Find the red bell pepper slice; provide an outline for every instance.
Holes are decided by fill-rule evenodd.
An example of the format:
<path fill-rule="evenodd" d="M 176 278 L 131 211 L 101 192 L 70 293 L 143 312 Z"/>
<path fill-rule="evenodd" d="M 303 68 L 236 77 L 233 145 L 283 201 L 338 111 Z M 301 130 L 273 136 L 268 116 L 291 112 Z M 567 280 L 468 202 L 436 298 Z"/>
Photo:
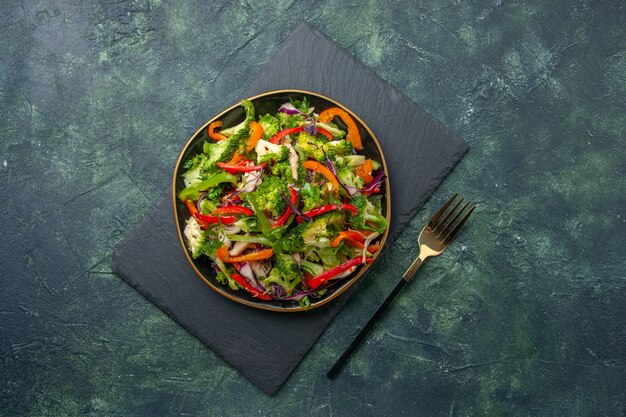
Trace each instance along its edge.
<path fill-rule="evenodd" d="M 194 203 L 187 199 L 184 202 L 188 209 L 190 213 L 196 220 L 198 222 L 202 229 L 206 229 L 209 224 L 221 223 L 224 224 L 230 224 L 234 223 L 237 219 L 231 216 L 216 216 L 206 215 L 199 212 L 198 211 Z"/>
<path fill-rule="evenodd" d="M 285 210 L 273 224 L 272 227 L 276 228 L 283 225 L 287 220 L 288 220 L 289 216 L 294 212 L 288 204 Z M 294 206 L 298 203 L 297 202 L 298 195 L 296 191 L 290 187 L 289 189 L 290 193 L 290 198 L 291 202 Z"/>
<path fill-rule="evenodd" d="M 286 136 L 291 134 L 300 132 L 304 130 L 304 126 L 297 127 L 285 129 L 275 134 L 270 140 L 270 142 L 275 144 L 279 144 L 281 139 L 282 139 Z M 330 141 L 333 139 L 332 134 L 326 130 L 318 127 L 317 130 L 318 134 L 324 135 Z"/>
<path fill-rule="evenodd" d="M 265 162 L 260 165 L 235 165 L 219 162 L 215 165 L 232 174 L 239 172 L 249 172 L 258 170 L 263 169 L 268 164 Z"/>
<path fill-rule="evenodd" d="M 247 281 L 243 276 L 237 273 L 231 273 L 231 277 L 248 292 L 254 297 L 258 298 L 262 300 L 268 300 L 266 301 L 273 300 L 272 295 L 267 293 L 262 292 L 255 288 L 250 284 Z"/>
<path fill-rule="evenodd" d="M 349 204 L 340 204 L 342 205 L 334 204 L 331 204 L 319 207 L 303 213 L 305 215 L 309 217 L 314 217 L 332 211 L 341 209 L 342 210 L 350 211 L 355 217 L 358 213 L 358 209 L 354 206 Z M 296 220 L 300 224 L 304 219 L 299 215 Z"/>
<path fill-rule="evenodd" d="M 329 141 L 332 141 L 333 139 L 332 134 L 324 129 L 319 127 L 317 127 L 317 130 L 318 134 L 321 134 L 327 137 Z"/>
<path fill-rule="evenodd" d="M 304 281 L 308 288 L 314 290 L 331 279 L 355 266 L 356 266 L 362 263 L 362 257 L 358 256 L 351 259 L 338 266 L 327 271 L 311 279 Z M 373 262 L 373 259 L 368 258 L 364 261 L 369 264 Z"/>
<path fill-rule="evenodd" d="M 190 213 L 196 220 L 202 229 L 206 229 L 208 227 L 208 223 L 205 222 L 199 219 L 198 218 L 197 216 L 199 213 L 194 203 L 187 199 L 183 200 L 187 208 Z"/>
<path fill-rule="evenodd" d="M 375 188 L 370 191 L 361 191 L 361 193 L 367 197 L 368 197 L 373 194 L 376 194 L 380 192 L 380 188 L 376 187 L 378 188 Z"/>
<path fill-rule="evenodd" d="M 206 215 L 198 212 L 194 217 L 196 217 L 196 220 L 200 220 L 206 223 L 211 224 L 219 223 L 224 224 L 231 224 L 237 221 L 236 217 L 230 216 L 220 216 Z"/>
<path fill-rule="evenodd" d="M 280 140 L 286 136 L 295 133 L 299 132 L 303 130 L 303 127 L 293 127 L 295 128 L 290 128 L 280 131 L 273 136 L 271 137 L 270 142 L 275 144 L 279 144 Z"/>
<path fill-rule="evenodd" d="M 212 213 L 225 214 L 240 214 L 248 216 L 252 216 L 254 213 L 252 210 L 246 207 L 242 206 L 232 205 L 234 206 L 224 206 L 217 209 Z"/>

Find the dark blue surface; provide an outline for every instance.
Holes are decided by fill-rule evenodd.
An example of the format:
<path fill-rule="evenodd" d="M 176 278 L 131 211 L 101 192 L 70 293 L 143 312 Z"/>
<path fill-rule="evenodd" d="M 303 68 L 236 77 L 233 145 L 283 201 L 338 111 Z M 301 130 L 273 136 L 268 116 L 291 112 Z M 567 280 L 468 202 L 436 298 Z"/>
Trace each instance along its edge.
<path fill-rule="evenodd" d="M 204 2 L 55 0 L 3 3 L 0 7 L 0 382 L 0 416 L 126 415 L 249 416 L 352 416 L 620 416 L 626 414 L 626 288 L 624 281 L 626 266 L 626 15 L 623 2 L 594 0 L 539 2 L 497 0 L 461 1 L 344 1 Z M 471 149 L 368 276 L 276 396 L 268 397 L 111 271 L 112 251 L 162 195 L 183 142 L 211 115 L 240 98 L 280 44 L 303 17 L 466 140 Z M 336 381 L 327 381 L 326 371 L 416 255 L 416 235 L 430 215 L 456 190 L 480 205 L 456 243 L 443 256 L 427 262 L 392 305 Z"/>

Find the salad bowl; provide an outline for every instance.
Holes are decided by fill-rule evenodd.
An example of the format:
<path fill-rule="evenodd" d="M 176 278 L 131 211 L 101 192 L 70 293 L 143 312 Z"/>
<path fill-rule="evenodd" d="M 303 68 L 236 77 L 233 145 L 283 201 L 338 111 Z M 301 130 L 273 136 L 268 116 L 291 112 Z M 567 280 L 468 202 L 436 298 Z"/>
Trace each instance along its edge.
<path fill-rule="evenodd" d="M 185 229 L 190 217 L 189 206 L 179 198 L 181 193 L 186 187 L 183 175 L 186 169 L 185 162 L 203 152 L 204 143 L 213 141 L 208 134 L 211 125 L 218 121 L 222 122 L 225 128 L 238 125 L 247 115 L 240 103 L 236 103 L 209 120 L 196 131 L 185 144 L 177 160 L 172 180 L 172 199 L 176 230 L 184 255 L 194 271 L 203 282 L 219 294 L 233 301 L 255 308 L 280 312 L 298 312 L 320 307 L 336 299 L 358 281 L 376 261 L 387 239 L 389 228 L 388 226 L 378 240 L 379 248 L 371 258 L 372 262 L 359 265 L 353 273 L 341 279 L 337 279 L 328 284 L 324 293 L 313 299 L 306 305 L 290 299 L 282 299 L 264 300 L 246 291 L 232 289 L 219 283 L 217 270 L 209 258 L 193 256 L 185 237 Z M 332 108 L 338 108 L 348 113 L 356 123 L 362 142 L 362 149 L 358 153 L 379 162 L 381 172 L 388 172 L 382 149 L 376 137 L 369 127 L 351 110 L 337 101 L 317 93 L 301 90 L 278 90 L 257 95 L 247 99 L 253 105 L 257 115 L 275 114 L 284 103 L 305 98 L 316 111 Z M 391 211 L 389 181 L 386 174 L 379 186 L 382 198 L 379 209 L 389 225 Z M 340 119 L 337 124 L 340 128 L 347 130 Z"/>

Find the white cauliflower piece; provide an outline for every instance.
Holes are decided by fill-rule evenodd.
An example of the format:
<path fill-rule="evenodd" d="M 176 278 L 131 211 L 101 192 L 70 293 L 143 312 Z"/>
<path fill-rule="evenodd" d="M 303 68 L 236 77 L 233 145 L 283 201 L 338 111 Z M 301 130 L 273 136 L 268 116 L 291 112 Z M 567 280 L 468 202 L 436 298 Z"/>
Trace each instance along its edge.
<path fill-rule="evenodd" d="M 186 238 L 189 250 L 191 251 L 193 258 L 197 258 L 200 254 L 200 252 L 206 238 L 206 234 L 194 217 L 190 217 L 186 224 L 184 231 L 184 235 Z"/>

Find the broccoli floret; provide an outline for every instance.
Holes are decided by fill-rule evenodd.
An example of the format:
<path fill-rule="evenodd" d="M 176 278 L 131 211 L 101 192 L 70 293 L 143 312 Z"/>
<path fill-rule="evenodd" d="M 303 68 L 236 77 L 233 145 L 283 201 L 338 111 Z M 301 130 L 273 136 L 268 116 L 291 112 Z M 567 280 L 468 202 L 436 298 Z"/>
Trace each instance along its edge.
<path fill-rule="evenodd" d="M 220 270 L 215 277 L 216 281 L 222 285 L 227 285 L 228 283 L 228 278 L 224 272 Z"/>
<path fill-rule="evenodd" d="M 357 193 L 351 200 L 351 204 L 357 208 L 358 212 L 357 216 L 349 216 L 349 222 L 352 228 L 359 230 L 369 230 L 376 231 L 380 233 L 384 232 L 388 225 L 388 222 L 379 209 L 370 202 L 364 195 Z"/>
<path fill-rule="evenodd" d="M 307 211 L 324 204 L 320 191 L 318 187 L 314 187 L 309 183 L 305 183 L 302 187 L 300 193 L 302 199 L 303 205 L 303 211 Z"/>
<path fill-rule="evenodd" d="M 353 147 L 351 143 L 345 140 L 337 140 L 335 141 L 329 141 L 323 144 L 323 148 L 327 155 L 333 160 L 335 160 L 337 156 L 342 156 L 351 155 Z"/>
<path fill-rule="evenodd" d="M 304 156 L 312 158 L 320 162 L 325 162 L 326 160 L 324 153 L 323 146 L 327 140 L 315 137 L 305 132 L 301 132 L 298 136 L 297 140 L 295 144 L 295 148 L 298 153 L 302 153 Z"/>
<path fill-rule="evenodd" d="M 311 262 L 305 259 L 301 259 L 301 269 L 307 272 L 313 276 L 317 276 L 323 273 L 325 270 L 323 266 L 313 262 Z"/>
<path fill-rule="evenodd" d="M 275 264 L 268 277 L 264 280 L 264 284 L 268 287 L 270 283 L 275 283 L 281 286 L 287 294 L 291 294 L 300 281 L 301 280 L 300 276 L 299 267 L 291 255 L 280 253 L 275 254 Z"/>
<path fill-rule="evenodd" d="M 368 200 L 375 208 L 377 212 L 382 212 L 382 195 L 378 194 L 379 195 L 374 195 L 369 197 Z"/>
<path fill-rule="evenodd" d="M 268 140 L 277 133 L 279 132 L 280 128 L 280 123 L 279 119 L 273 116 L 267 114 L 261 117 L 260 116 L 258 123 L 262 126 L 264 131 L 263 136 L 264 140 Z"/>
<path fill-rule="evenodd" d="M 281 177 L 284 181 L 289 182 L 293 182 L 292 172 L 289 163 L 285 161 L 274 164 L 272 168 L 272 174 Z"/>
<path fill-rule="evenodd" d="M 340 181 L 347 186 L 354 187 L 358 188 L 358 189 L 362 188 L 364 184 L 364 180 L 360 177 L 354 173 L 353 169 L 349 167 L 343 167 L 338 169 L 337 170 L 337 175 Z"/>
<path fill-rule="evenodd" d="M 278 176 L 271 176 L 263 178 L 263 181 L 259 187 L 254 193 L 256 201 L 260 210 L 270 213 L 274 217 L 276 217 L 283 213 L 286 207 L 286 203 L 282 196 L 282 195 L 289 196 L 289 190 L 286 182 Z"/>
<path fill-rule="evenodd" d="M 280 130 L 282 130 L 299 126 L 304 120 L 304 116 L 300 114 L 291 115 L 284 113 L 280 112 L 276 114 L 280 124 Z"/>
<path fill-rule="evenodd" d="M 307 246 L 325 247 L 329 247 L 331 240 L 335 238 L 338 234 L 337 230 L 343 227 L 344 217 L 342 213 L 338 212 L 332 212 L 316 217 L 311 221 L 302 223 L 287 232 L 276 244 L 281 251 L 291 253 L 304 251 Z"/>
<path fill-rule="evenodd" d="M 188 247 L 194 259 L 200 256 L 202 252 L 202 248 L 206 245 L 206 232 L 202 230 L 200 225 L 193 216 L 189 218 L 191 219 L 188 220 L 183 233 L 187 241 Z"/>

